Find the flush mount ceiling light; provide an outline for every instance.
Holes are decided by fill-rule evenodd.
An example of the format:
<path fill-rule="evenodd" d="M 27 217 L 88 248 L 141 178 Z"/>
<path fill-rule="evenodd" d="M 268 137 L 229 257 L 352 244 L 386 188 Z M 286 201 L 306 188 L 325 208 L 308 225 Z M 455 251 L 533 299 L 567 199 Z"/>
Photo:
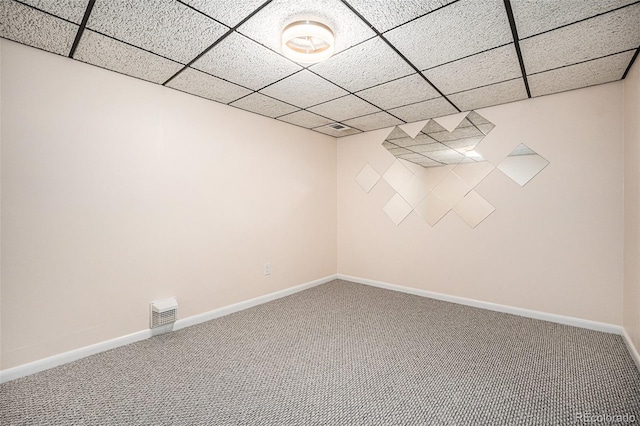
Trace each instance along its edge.
<path fill-rule="evenodd" d="M 288 25 L 284 28 L 282 35 L 282 48 L 283 54 L 296 62 L 305 63 L 316 63 L 327 59 L 332 56 L 334 49 L 334 36 L 332 30 L 327 26 L 318 22 L 306 20 L 294 22 Z"/>

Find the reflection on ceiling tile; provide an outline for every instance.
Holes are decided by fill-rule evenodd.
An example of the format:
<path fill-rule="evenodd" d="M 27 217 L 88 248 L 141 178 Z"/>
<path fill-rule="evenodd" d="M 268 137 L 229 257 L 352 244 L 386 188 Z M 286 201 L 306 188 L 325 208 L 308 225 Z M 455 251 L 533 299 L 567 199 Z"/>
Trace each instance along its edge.
<path fill-rule="evenodd" d="M 453 209 L 456 213 L 461 218 L 472 228 L 474 228 L 489 216 L 496 209 L 490 203 L 476 192 L 471 190 Z"/>
<path fill-rule="evenodd" d="M 533 37 L 520 42 L 523 57 L 527 73 L 531 74 L 600 57 L 610 54 L 632 49 L 637 49 L 640 44 L 640 3 L 631 6 Z"/>
<path fill-rule="evenodd" d="M 412 74 L 414 70 L 403 60 L 383 41 L 378 36 L 352 48 L 335 55 L 327 61 L 315 64 L 309 67 L 312 71 L 352 92 L 358 91 L 395 79 Z"/>
<path fill-rule="evenodd" d="M 573 0 L 518 0 L 511 2 L 516 25 L 520 39 L 523 39 L 539 33 L 557 28 L 564 25 L 600 14 L 637 1 L 638 0 L 601 0 L 595 1 Z"/>
<path fill-rule="evenodd" d="M 22 0 L 23 3 L 33 6 L 41 10 L 75 23 L 80 24 L 83 18 L 89 0 Z"/>
<path fill-rule="evenodd" d="M 388 109 L 419 102 L 439 97 L 438 93 L 424 78 L 417 74 L 408 76 L 358 92 L 357 95 L 383 109 Z"/>
<path fill-rule="evenodd" d="M 261 90 L 261 92 L 270 96 L 295 105 L 302 108 L 306 108 L 326 101 L 347 95 L 349 93 L 344 90 L 322 78 L 306 70 L 303 70 Z"/>
<path fill-rule="evenodd" d="M 379 32 L 384 32 L 406 22 L 426 14 L 456 0 L 388 0 L 382 1 L 360 0 L 350 0 L 349 3 L 373 25 Z"/>
<path fill-rule="evenodd" d="M 297 110 L 298 108 L 258 93 L 254 93 L 230 104 L 230 105 L 249 111 L 275 118 L 292 112 Z"/>
<path fill-rule="evenodd" d="M 279 117 L 277 119 L 293 124 L 310 129 L 332 123 L 334 121 L 320 116 L 307 111 L 301 110 L 296 112 Z"/>
<path fill-rule="evenodd" d="M 369 115 L 360 117 L 345 121 L 344 122 L 347 126 L 354 127 L 364 131 L 374 130 L 392 126 L 403 123 L 402 121 L 385 112 L 380 112 Z"/>
<path fill-rule="evenodd" d="M 166 86 L 222 103 L 229 103 L 251 93 L 251 91 L 247 89 L 209 75 L 195 69 L 187 68 L 176 77 L 169 82 Z"/>
<path fill-rule="evenodd" d="M 5 38 L 65 56 L 69 54 L 71 48 L 78 29 L 78 26 L 56 18 L 27 6 L 18 3 L 7 1 L 0 1 L 0 37 Z"/>
<path fill-rule="evenodd" d="M 434 192 L 430 192 L 420 204 L 416 207 L 415 211 L 432 227 L 436 225 L 451 209 L 449 205 L 437 196 Z"/>
<path fill-rule="evenodd" d="M 128 45 L 89 30 L 85 30 L 74 56 L 77 60 L 142 79 L 157 83 L 162 83 L 181 69 L 182 65 L 140 49 Z"/>
<path fill-rule="evenodd" d="M 525 185 L 534 177 L 544 169 L 550 162 L 541 156 L 524 144 L 520 144 L 498 165 L 498 169 L 521 186 Z"/>
<path fill-rule="evenodd" d="M 258 90 L 302 69 L 301 67 L 264 47 L 236 33 L 232 33 L 193 64 L 192 67 L 251 89 Z"/>
<path fill-rule="evenodd" d="M 184 5 L 172 0 L 156 0 L 152 2 L 138 1 L 119 1 L 97 0 L 87 24 L 88 28 L 141 48 L 182 63 L 186 63 L 192 60 L 227 31 L 229 29 Z"/>
<path fill-rule="evenodd" d="M 449 97 L 460 109 L 464 110 L 475 109 L 526 99 L 527 95 L 525 87 L 522 78 L 517 79 L 496 84 L 451 95 Z"/>
<path fill-rule="evenodd" d="M 389 217 L 393 221 L 395 225 L 399 225 L 411 212 L 413 209 L 399 194 L 395 194 L 389 202 L 384 206 L 383 210 Z"/>
<path fill-rule="evenodd" d="M 213 1 L 209 0 L 180 0 L 212 18 L 217 20 L 230 27 L 233 27 L 259 7 L 265 0 L 217 0 Z"/>
<path fill-rule="evenodd" d="M 336 121 L 343 121 L 348 119 L 381 111 L 379 109 L 353 95 L 343 97 L 309 108 L 309 111 L 314 112 L 318 114 L 332 119 Z"/>
<path fill-rule="evenodd" d="M 446 95 L 521 77 L 522 75 L 514 44 L 510 44 L 495 49 L 424 71 L 423 74 Z"/>
<path fill-rule="evenodd" d="M 443 8 L 386 33 L 385 37 L 401 51 L 418 69 L 422 70 L 502 45 L 513 42 L 512 33 L 506 15 L 503 0 L 461 0 Z"/>
<path fill-rule="evenodd" d="M 367 163 L 359 173 L 356 177 L 357 182 L 367 194 L 371 190 L 380 179 L 381 177 L 379 173 L 371 166 Z"/>
<path fill-rule="evenodd" d="M 532 96 L 539 96 L 613 81 L 621 78 L 634 54 L 634 51 L 627 51 L 622 53 L 578 64 L 536 74 L 528 76 L 528 81 Z"/>
<path fill-rule="evenodd" d="M 392 109 L 388 111 L 395 116 L 407 122 L 413 122 L 435 117 L 443 116 L 458 112 L 450 103 L 443 98 L 438 98 L 401 107 Z"/>
<path fill-rule="evenodd" d="M 239 27 L 238 31 L 269 48 L 277 52 L 281 52 L 281 33 L 285 26 L 293 22 L 301 20 L 312 20 L 319 21 L 330 27 L 337 36 L 335 43 L 336 53 L 374 36 L 374 32 L 369 28 L 339 0 L 298 0 L 294 2 L 287 0 L 274 0 L 248 21 Z"/>
<path fill-rule="evenodd" d="M 322 126 L 312 129 L 315 131 L 322 133 L 339 138 L 340 137 L 348 136 L 357 133 L 361 133 L 361 131 L 356 129 L 350 129 L 352 128 L 341 130 L 337 130 L 328 126 Z"/>

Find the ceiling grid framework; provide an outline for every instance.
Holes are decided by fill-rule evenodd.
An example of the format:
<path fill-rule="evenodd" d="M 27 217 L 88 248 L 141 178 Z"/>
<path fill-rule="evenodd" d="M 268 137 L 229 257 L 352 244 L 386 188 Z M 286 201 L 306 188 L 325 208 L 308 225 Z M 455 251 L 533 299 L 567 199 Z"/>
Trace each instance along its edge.
<path fill-rule="evenodd" d="M 297 0 L 148 0 L 136 2 L 121 0 L 0 0 L 0 37 L 214 101 L 338 137 L 383 128 L 623 79 L 640 51 L 640 0 Z M 327 61 L 311 65 L 296 63 L 282 55 L 279 48 L 281 30 L 289 23 L 301 19 L 316 19 L 332 28 L 336 36 L 336 53 Z M 340 131 L 327 126 L 337 123 L 350 128 Z"/>

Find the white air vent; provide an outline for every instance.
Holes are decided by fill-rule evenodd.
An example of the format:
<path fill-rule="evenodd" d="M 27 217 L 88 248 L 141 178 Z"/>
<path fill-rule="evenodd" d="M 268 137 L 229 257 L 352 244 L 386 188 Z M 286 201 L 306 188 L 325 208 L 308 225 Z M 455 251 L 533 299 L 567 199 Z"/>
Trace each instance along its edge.
<path fill-rule="evenodd" d="M 350 129 L 350 127 L 344 125 L 339 123 L 336 123 L 328 125 L 328 127 L 333 128 L 331 129 L 342 131 Z"/>
<path fill-rule="evenodd" d="M 177 319 L 177 312 L 178 306 L 176 298 L 168 298 L 151 302 L 150 307 L 150 328 L 154 328 L 174 323 Z"/>

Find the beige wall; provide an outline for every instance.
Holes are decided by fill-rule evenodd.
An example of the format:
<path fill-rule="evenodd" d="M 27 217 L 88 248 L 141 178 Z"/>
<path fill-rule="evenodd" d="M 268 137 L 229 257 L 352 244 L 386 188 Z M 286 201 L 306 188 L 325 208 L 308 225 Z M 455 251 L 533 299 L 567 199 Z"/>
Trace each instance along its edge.
<path fill-rule="evenodd" d="M 624 81 L 624 91 L 625 121 L 624 125 L 625 137 L 625 185 L 624 189 L 625 203 L 625 248 L 624 271 L 624 326 L 635 346 L 636 350 L 640 351 L 640 165 L 640 67 L 637 60 Z"/>
<path fill-rule="evenodd" d="M 525 143 L 552 163 L 523 188 L 495 170 L 475 190 L 495 206 L 495 212 L 476 228 L 471 230 L 455 213 L 450 213 L 432 228 L 413 211 L 399 226 L 394 225 L 381 209 L 396 192 L 382 180 L 367 195 L 355 181 L 355 175 L 369 162 L 381 175 L 394 160 L 380 144 L 387 133 L 380 131 L 343 138 L 338 141 L 338 273 L 473 299 L 619 325 L 622 321 L 623 269 L 623 83 L 619 82 L 485 109 L 477 111 L 497 126 L 476 148 L 495 165 L 520 143 Z"/>
<path fill-rule="evenodd" d="M 336 142 L 333 138 L 37 50 L 2 40 L 2 170 L 2 306 L 2 370 L 7 368 L 148 328 L 148 305 L 151 300 L 176 295 L 182 318 L 334 274 L 336 266 Z M 263 277 L 263 262 L 272 262 L 272 276 Z"/>

